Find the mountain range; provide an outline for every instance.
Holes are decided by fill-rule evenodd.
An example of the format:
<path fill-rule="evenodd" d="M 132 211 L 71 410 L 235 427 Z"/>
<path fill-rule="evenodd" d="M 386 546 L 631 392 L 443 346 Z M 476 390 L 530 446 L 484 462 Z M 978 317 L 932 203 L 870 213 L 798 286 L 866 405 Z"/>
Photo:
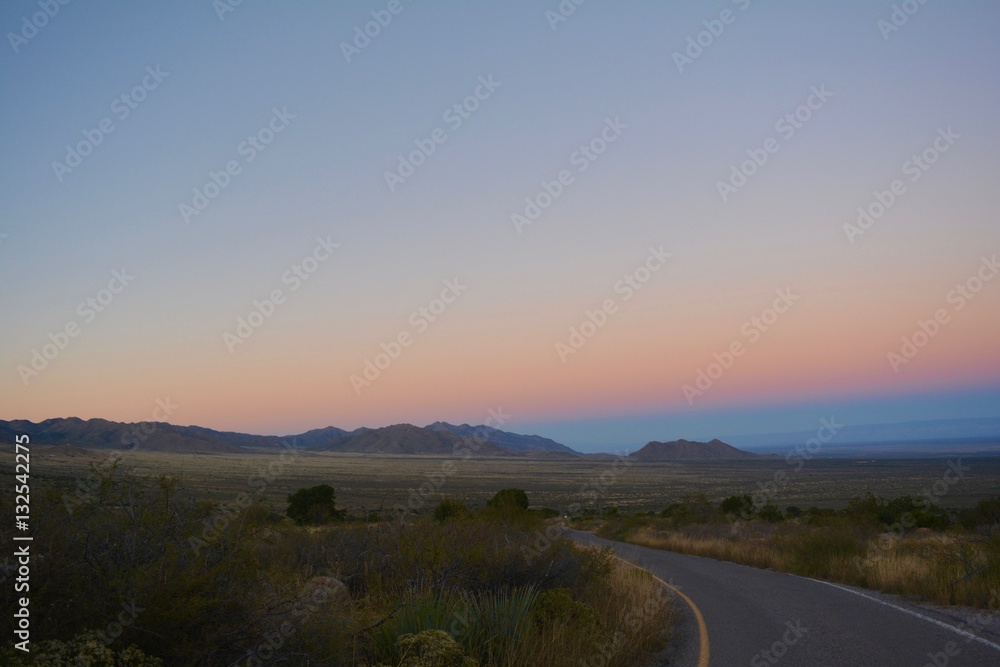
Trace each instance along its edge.
<path fill-rule="evenodd" d="M 130 449 L 135 447 L 148 451 L 187 453 L 237 453 L 260 449 L 277 450 L 288 444 L 304 450 L 388 454 L 438 454 L 469 453 L 479 456 L 550 454 L 574 456 L 579 454 L 566 446 L 536 435 L 520 435 L 485 426 L 455 425 L 440 421 L 423 428 L 408 424 L 400 424 L 379 428 L 360 428 L 350 432 L 333 426 L 288 436 L 268 436 L 219 431 L 197 426 L 179 426 L 163 422 L 124 423 L 98 419 L 84 420 L 73 417 L 47 420 L 37 423 L 24 420 L 0 421 L 0 441 L 13 442 L 16 434 L 27 434 L 35 445 L 71 445 L 92 449 Z"/>
<path fill-rule="evenodd" d="M 378 428 L 360 428 L 350 431 L 331 426 L 289 436 L 265 436 L 215 430 L 197 426 L 180 426 L 162 422 L 123 423 L 99 419 L 84 420 L 72 417 L 51 419 L 36 423 L 26 420 L 0 421 L 0 442 L 13 443 L 16 435 L 27 434 L 34 445 L 55 445 L 91 449 L 141 449 L 147 451 L 183 453 L 244 453 L 263 450 L 277 451 L 289 444 L 306 451 L 378 454 L 420 454 L 441 455 L 574 457 L 586 456 L 564 445 L 542 436 L 516 434 L 487 426 L 455 425 L 439 421 L 422 428 L 407 423 Z M 663 461 L 752 458 L 758 455 L 739 450 L 718 440 L 706 443 L 679 440 L 671 442 L 652 442 L 628 456 L 638 461 Z"/>

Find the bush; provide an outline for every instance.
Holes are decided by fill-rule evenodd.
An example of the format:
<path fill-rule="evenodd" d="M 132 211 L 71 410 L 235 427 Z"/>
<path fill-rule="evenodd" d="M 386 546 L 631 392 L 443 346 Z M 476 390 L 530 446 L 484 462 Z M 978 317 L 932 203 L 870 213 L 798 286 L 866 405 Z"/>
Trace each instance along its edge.
<path fill-rule="evenodd" d="M 593 607 L 573 599 L 571 589 L 561 587 L 541 591 L 535 603 L 534 613 L 536 622 L 543 624 L 559 621 L 571 623 L 575 626 L 588 631 L 596 629 L 599 624 L 599 618 Z"/>
<path fill-rule="evenodd" d="M 772 503 L 769 502 L 757 511 L 757 518 L 769 522 L 774 523 L 782 521 L 784 519 L 784 515 L 778 507 Z"/>
<path fill-rule="evenodd" d="M 995 497 L 980 500 L 974 508 L 963 510 L 959 513 L 959 520 L 962 526 L 969 529 L 976 529 L 988 535 L 996 526 L 1000 525 L 1000 497 Z"/>
<path fill-rule="evenodd" d="M 689 494 L 679 502 L 671 504 L 661 512 L 660 516 L 669 520 L 673 526 L 678 527 L 698 523 L 709 523 L 721 520 L 716 504 L 710 502 L 704 493 Z"/>
<path fill-rule="evenodd" d="M 130 646 L 119 651 L 112 650 L 97 632 L 86 632 L 69 641 L 51 640 L 42 641 L 33 646 L 28 657 L 21 657 L 14 648 L 0 654 L 0 658 L 4 658 L 3 664 L 13 667 L 27 667 L 35 665 L 47 667 L 79 667 L 85 665 L 93 665 L 97 667 L 162 667 L 163 663 L 160 659 L 148 656 L 135 646 Z"/>
<path fill-rule="evenodd" d="M 438 503 L 433 512 L 433 516 L 437 521 L 442 522 L 450 518 L 468 514 L 468 509 L 465 503 L 459 500 L 446 498 Z"/>
<path fill-rule="evenodd" d="M 397 640 L 395 647 L 398 653 L 403 656 L 401 661 L 392 663 L 392 667 L 478 667 L 478 662 L 471 658 L 464 656 L 461 646 L 445 632 L 438 630 L 426 630 L 418 633 L 401 635 Z M 377 667 L 391 667 L 383 663 Z"/>
<path fill-rule="evenodd" d="M 394 665 L 399 663 L 405 653 L 402 649 L 409 647 L 409 643 L 400 643 L 404 637 L 414 637 L 432 631 L 448 631 L 458 606 L 454 595 L 449 593 L 416 593 L 403 600 L 399 608 L 395 610 L 390 619 L 378 627 L 373 637 L 376 652 L 380 659 L 389 661 Z"/>
<path fill-rule="evenodd" d="M 487 504 L 487 507 L 506 513 L 516 513 L 520 511 L 526 511 L 529 506 L 528 496 L 523 490 L 515 488 L 508 488 L 500 491 L 495 494 Z"/>
<path fill-rule="evenodd" d="M 294 493 L 288 496 L 289 505 L 286 511 L 287 515 L 298 525 L 313 524 L 323 524 L 331 521 L 344 519 L 344 512 L 335 509 L 335 490 L 329 485 L 324 484 L 312 487 L 300 489 Z"/>
<path fill-rule="evenodd" d="M 568 607 L 570 617 L 584 619 L 589 604 L 606 627 L 615 627 L 638 654 L 624 652 L 607 667 L 624 667 L 662 647 L 660 636 L 620 624 L 627 611 L 650 594 L 642 581 L 612 586 L 614 558 L 605 552 L 579 548 L 565 538 L 539 531 L 540 518 L 516 504 L 519 517 L 498 521 L 483 513 L 469 513 L 438 522 L 426 515 L 408 522 L 344 523 L 321 530 L 301 528 L 276 516 L 248 493 L 220 504 L 195 501 L 174 480 L 143 477 L 121 465 L 100 472 L 92 497 L 70 506 L 60 495 L 39 488 L 32 513 L 39 527 L 34 544 L 44 557 L 32 562 L 39 586 L 32 588 L 33 631 L 57 642 L 34 644 L 29 658 L 0 649 L 0 664 L 33 665 L 91 664 L 102 667 L 219 666 L 248 663 L 313 664 L 340 667 L 364 665 L 455 665 L 490 667 L 537 664 L 572 667 L 592 653 L 595 636 L 587 632 L 588 623 L 534 623 L 537 591 L 561 586 L 576 603 Z M 3 503 L 0 516 L 13 513 L 13 503 Z M 450 631 L 461 652 L 442 637 Z M 10 605 L 10 587 L 0 603 Z M 542 608 L 558 611 L 558 600 Z M 35 649 L 48 661 L 35 661 Z M 13 526 L 12 515 L 2 525 Z"/>
<path fill-rule="evenodd" d="M 516 664 L 516 659 L 531 629 L 532 611 L 538 592 L 533 585 L 522 588 L 505 588 L 497 592 L 477 595 L 463 595 L 463 612 L 469 624 L 459 631 L 460 639 L 469 655 L 476 657 L 485 665 L 503 665 Z"/>
<path fill-rule="evenodd" d="M 741 495 L 733 495 L 723 500 L 720 504 L 719 510 L 724 514 L 746 519 L 750 518 L 754 511 L 754 505 L 751 496 L 747 494 Z"/>

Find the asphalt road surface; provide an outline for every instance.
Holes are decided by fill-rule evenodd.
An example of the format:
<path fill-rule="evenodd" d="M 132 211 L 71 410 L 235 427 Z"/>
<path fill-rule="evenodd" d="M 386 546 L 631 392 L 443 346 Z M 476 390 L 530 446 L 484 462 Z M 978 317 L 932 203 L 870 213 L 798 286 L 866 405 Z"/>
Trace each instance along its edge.
<path fill-rule="evenodd" d="M 620 556 L 645 568 L 683 594 L 676 599 L 683 617 L 675 641 L 678 645 L 670 664 L 722 667 L 808 666 L 881 667 L 1000 667 L 1000 637 L 995 622 L 987 625 L 968 613 L 965 620 L 956 613 L 913 604 L 898 597 L 792 575 L 600 539 L 588 533 L 569 530 L 569 536 L 580 543 L 613 546 Z"/>

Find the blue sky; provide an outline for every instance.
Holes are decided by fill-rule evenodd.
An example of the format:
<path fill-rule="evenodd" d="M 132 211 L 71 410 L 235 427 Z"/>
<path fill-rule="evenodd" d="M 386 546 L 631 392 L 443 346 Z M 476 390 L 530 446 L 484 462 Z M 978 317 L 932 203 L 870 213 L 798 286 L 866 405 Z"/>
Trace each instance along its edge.
<path fill-rule="evenodd" d="M 245 2 L 220 15 L 213 2 L 66 4 L 23 42 L 14 38 L 42 9 L 19 0 L 0 7 L 7 46 L 0 63 L 4 92 L 0 208 L 0 304 L 6 323 L 0 359 L 3 418 L 98 417 L 145 420 L 157 397 L 170 396 L 183 406 L 175 421 L 242 431 L 288 433 L 333 424 L 345 427 L 438 420 L 479 423 L 495 405 L 515 415 L 510 430 L 533 430 L 581 447 L 807 428 L 833 405 L 861 422 L 998 415 L 1000 287 L 991 283 L 900 373 L 885 358 L 1000 246 L 995 199 L 1000 8 L 991 2 L 927 3 L 891 33 L 878 27 L 893 16 L 892 2 L 586 2 L 563 22 L 549 22 L 558 2 L 402 2 L 386 15 L 388 2 Z M 784 287 L 804 299 L 693 405 L 683 390 Z M 962 137 L 854 244 L 845 237 L 844 224 L 900 175 L 901 164 L 950 126 Z M 669 264 L 565 363 L 557 346 L 658 245 L 673 254 Z M 354 381 L 388 341 L 410 331 L 409 317 L 457 277 L 470 288 L 367 386 Z M 610 121 L 626 128 L 520 235 L 511 221 Z M 725 202 L 717 183 L 775 136 L 781 147 Z M 235 348 L 225 338 L 276 288 L 288 297 L 268 322 Z M 385 175 L 439 127 L 447 136 L 405 182 L 390 190 Z M 314 251 L 320 237 L 340 246 L 294 294 L 281 276 Z M 122 268 L 136 277 L 93 321 L 81 321 L 77 305 L 100 292 Z M 232 160 L 240 169 L 204 210 L 185 221 L 182 210 Z M 775 124 L 824 87 L 832 93 L 791 136 L 782 137 Z M 36 374 L 27 373 L 34 355 L 71 321 L 83 330 Z M 343 50 L 374 13 L 392 18 L 349 62 Z M 52 169 L 87 133 L 101 141 L 69 174 Z M 250 162 L 239 148 L 268 127 L 277 110 L 284 126 Z M 486 79 L 496 83 L 457 128 L 446 120 Z M 687 50 L 689 38 L 709 44 L 678 72 L 676 53 Z M 145 81 L 150 86 L 124 117 L 122 98 Z M 107 119 L 115 129 L 94 134 Z"/>

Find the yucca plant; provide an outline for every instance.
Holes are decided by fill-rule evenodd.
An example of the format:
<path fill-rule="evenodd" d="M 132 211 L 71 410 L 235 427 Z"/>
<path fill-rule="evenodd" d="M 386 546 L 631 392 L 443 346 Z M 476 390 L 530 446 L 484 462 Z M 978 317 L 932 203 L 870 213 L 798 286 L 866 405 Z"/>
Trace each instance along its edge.
<path fill-rule="evenodd" d="M 401 658 L 397 641 L 403 635 L 419 633 L 426 630 L 441 630 L 449 632 L 454 620 L 457 600 L 455 595 L 443 593 L 413 593 L 403 602 L 390 619 L 377 628 L 372 637 L 377 656 L 391 664 L 397 664 Z"/>
<path fill-rule="evenodd" d="M 508 667 L 517 664 L 517 657 L 526 636 L 531 630 L 533 608 L 538 592 L 534 586 L 520 588 L 504 589 L 497 592 L 476 595 L 467 593 L 462 596 L 462 608 L 460 614 L 463 622 L 456 638 L 465 648 L 466 654 L 477 659 L 482 667 Z"/>

